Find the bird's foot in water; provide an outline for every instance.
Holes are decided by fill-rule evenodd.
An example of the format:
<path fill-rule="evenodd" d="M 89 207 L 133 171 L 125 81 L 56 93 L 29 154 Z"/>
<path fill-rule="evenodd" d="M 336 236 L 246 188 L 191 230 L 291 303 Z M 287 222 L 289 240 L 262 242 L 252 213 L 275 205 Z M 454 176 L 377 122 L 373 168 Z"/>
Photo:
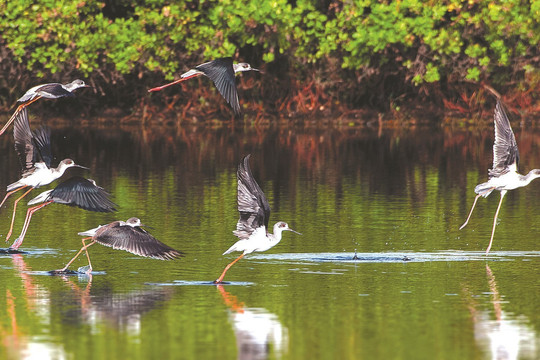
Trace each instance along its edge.
<path fill-rule="evenodd" d="M 73 270 L 67 269 L 58 269 L 56 270 L 52 270 L 48 272 L 51 275 L 76 275 L 80 273 L 78 272 Z"/>
<path fill-rule="evenodd" d="M 223 281 L 219 279 L 216 280 L 212 282 L 212 283 L 216 285 L 221 285 L 230 284 L 229 282 Z"/>
<path fill-rule="evenodd" d="M 14 241 L 10 247 L 10 249 L 17 250 L 21 245 L 24 239 L 22 239 L 19 237 Z M 7 239 L 6 240 L 7 242 Z"/>
<path fill-rule="evenodd" d="M 86 265 L 88 266 L 79 267 L 77 271 L 81 274 L 91 275 L 93 269 L 92 268 L 90 265 Z"/>
<path fill-rule="evenodd" d="M 6 248 L 8 249 L 0 249 L 0 254 L 27 254 L 25 253 L 27 252 L 16 249 L 10 248 Z"/>

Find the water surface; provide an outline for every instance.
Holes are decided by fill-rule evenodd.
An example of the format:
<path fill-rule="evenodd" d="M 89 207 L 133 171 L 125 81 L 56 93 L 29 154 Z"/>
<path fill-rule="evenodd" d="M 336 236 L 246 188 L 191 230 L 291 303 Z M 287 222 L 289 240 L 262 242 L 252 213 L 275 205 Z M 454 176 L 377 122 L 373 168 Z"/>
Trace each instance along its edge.
<path fill-rule="evenodd" d="M 0 358 L 29 358 L 43 353 L 54 359 L 432 359 L 484 359 L 506 354 L 507 358 L 535 359 L 540 357 L 540 253 L 537 240 L 540 234 L 539 182 L 509 193 L 504 199 L 491 256 L 485 256 L 499 194 L 480 200 L 467 228 L 458 231 L 474 200 L 473 186 L 487 179 L 487 170 L 491 165 L 492 129 L 479 130 L 432 128 L 404 130 L 313 128 L 225 128 L 108 126 L 59 127 L 53 129 L 53 151 L 57 161 L 69 156 L 92 170 L 69 169 L 66 176 L 83 175 L 94 179 L 112 194 L 119 211 L 113 214 L 99 214 L 54 204 L 35 213 L 22 248 L 27 254 L 0 256 L 1 335 Z M 249 255 L 232 267 L 225 279 L 230 285 L 209 286 L 236 254 L 220 255 L 236 240 L 232 233 L 236 225 L 236 168 L 242 156 L 252 153 L 251 166 L 273 209 L 271 223 L 282 220 L 304 235 L 285 233 L 282 243 L 265 253 Z M 156 238 L 186 253 L 184 258 L 169 262 L 147 259 L 96 245 L 89 249 L 95 272 L 92 276 L 50 276 L 45 272 L 62 267 L 82 245 L 77 233 L 115 220 L 139 216 Z M 529 128 L 515 131 L 522 158 L 521 169 L 540 168 L 540 133 Z M 0 189 L 20 176 L 11 136 L 0 137 Z M 9 226 L 12 200 L 0 212 L 0 232 L 3 240 Z M 14 228 L 17 235 L 23 225 L 25 203 L 21 203 Z M 84 256 L 74 263 L 73 269 L 87 265 Z"/>

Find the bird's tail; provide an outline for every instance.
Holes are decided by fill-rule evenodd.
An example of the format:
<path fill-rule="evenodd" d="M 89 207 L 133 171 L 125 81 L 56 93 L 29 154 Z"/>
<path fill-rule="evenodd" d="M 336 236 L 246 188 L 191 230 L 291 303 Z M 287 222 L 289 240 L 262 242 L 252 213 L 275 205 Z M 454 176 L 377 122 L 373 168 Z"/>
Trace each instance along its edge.
<path fill-rule="evenodd" d="M 484 197 L 485 198 L 491 194 L 491 193 L 495 188 L 487 182 L 479 184 L 475 187 L 475 193 Z"/>
<path fill-rule="evenodd" d="M 16 182 L 15 182 L 7 186 L 7 190 L 8 192 L 19 188 L 24 186 L 24 184 L 22 184 L 18 181 Z"/>

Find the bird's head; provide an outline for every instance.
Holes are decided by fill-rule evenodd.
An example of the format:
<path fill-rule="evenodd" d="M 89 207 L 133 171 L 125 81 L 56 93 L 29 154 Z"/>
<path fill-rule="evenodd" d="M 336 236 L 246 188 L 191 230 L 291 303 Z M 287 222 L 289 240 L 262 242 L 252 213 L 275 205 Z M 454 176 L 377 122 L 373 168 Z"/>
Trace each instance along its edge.
<path fill-rule="evenodd" d="M 70 91 L 72 91 L 76 89 L 81 88 L 92 87 L 89 85 L 85 84 L 85 82 L 83 80 L 77 79 L 66 85 L 64 86 Z"/>
<path fill-rule="evenodd" d="M 247 63 L 239 63 L 232 65 L 234 66 L 234 70 L 235 72 L 254 71 L 261 72 L 258 69 L 251 67 L 251 65 Z"/>
<path fill-rule="evenodd" d="M 290 228 L 288 224 L 285 222 L 280 221 L 274 225 L 274 233 L 277 231 L 281 232 L 282 231 L 290 231 L 295 233 L 299 235 L 303 235 L 302 234 Z"/>
<path fill-rule="evenodd" d="M 540 176 L 540 169 L 535 169 L 531 170 L 528 174 L 528 176 L 534 179 L 535 178 L 539 178 Z"/>
<path fill-rule="evenodd" d="M 59 165 L 59 168 L 64 170 L 71 167 L 77 167 L 85 169 L 89 169 L 88 168 L 77 164 L 71 159 L 68 158 L 61 161 Z"/>
<path fill-rule="evenodd" d="M 126 225 L 133 227 L 142 227 L 146 225 L 142 224 L 140 219 L 136 217 L 131 217 L 133 218 L 129 218 L 126 222 Z"/>

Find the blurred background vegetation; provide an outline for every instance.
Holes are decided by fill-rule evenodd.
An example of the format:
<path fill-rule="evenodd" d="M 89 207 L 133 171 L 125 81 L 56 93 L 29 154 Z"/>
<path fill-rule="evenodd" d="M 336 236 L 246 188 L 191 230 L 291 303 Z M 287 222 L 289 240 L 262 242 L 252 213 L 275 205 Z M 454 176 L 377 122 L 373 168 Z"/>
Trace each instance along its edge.
<path fill-rule="evenodd" d="M 512 107 L 535 112 L 540 111 L 540 0 L 475 1 L 441 0 L 428 1 L 408 0 L 367 1 L 301 0 L 216 0 L 204 1 L 120 0 L 103 2 L 92 0 L 0 0 L 0 108 L 9 111 L 18 97 L 31 86 L 45 82 L 67 82 L 79 77 L 94 86 L 94 95 L 79 100 L 89 108 L 121 108 L 129 112 L 150 107 L 186 108 L 203 111 L 213 111 L 218 103 L 225 115 L 231 113 L 210 84 L 194 81 L 151 97 L 146 89 L 172 79 L 195 65 L 219 57 L 230 56 L 264 70 L 263 74 L 244 74 L 239 81 L 241 102 L 249 111 L 293 115 L 354 111 L 363 107 L 383 112 L 404 109 L 475 111 L 490 97 L 487 89 L 496 89 Z"/>

